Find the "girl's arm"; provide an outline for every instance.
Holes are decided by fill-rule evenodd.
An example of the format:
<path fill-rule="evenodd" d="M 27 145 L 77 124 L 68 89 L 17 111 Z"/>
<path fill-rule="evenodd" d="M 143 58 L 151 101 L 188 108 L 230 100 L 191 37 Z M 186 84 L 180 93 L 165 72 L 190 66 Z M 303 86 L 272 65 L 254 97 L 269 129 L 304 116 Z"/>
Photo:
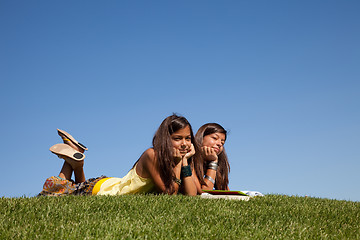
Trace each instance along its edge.
<path fill-rule="evenodd" d="M 203 193 L 201 184 L 200 183 L 197 175 L 195 171 L 195 169 L 193 169 L 192 172 L 192 177 L 196 187 L 197 193 L 199 195 L 201 195 Z"/>
<path fill-rule="evenodd" d="M 185 155 L 182 159 L 181 164 L 181 171 L 183 171 L 182 182 L 182 190 L 185 195 L 195 196 L 197 193 L 198 192 L 196 184 L 195 185 L 193 174 L 194 174 L 194 170 L 191 170 L 191 168 L 189 164 L 188 163 L 188 159 L 194 155 L 195 153 L 195 149 L 193 145 L 191 145 L 191 151 Z M 185 172 L 185 176 L 184 174 Z"/>
<path fill-rule="evenodd" d="M 205 178 L 204 176 L 205 185 L 202 185 L 201 188 L 205 190 L 213 190 L 216 178 L 216 168 L 215 170 L 213 166 L 212 168 L 207 168 L 205 172 Z M 208 163 L 211 162 L 211 164 L 216 165 L 217 165 L 218 161 L 218 157 L 214 149 L 213 149 L 209 147 L 202 147 L 203 156 Z"/>
<path fill-rule="evenodd" d="M 140 158 L 138 163 L 139 169 L 139 175 L 145 178 L 151 178 L 153 181 L 155 185 L 157 190 L 162 193 L 166 193 L 166 190 L 165 185 L 161 178 L 157 161 L 154 150 L 151 148 L 147 150 L 146 150 L 142 156 Z M 180 179 L 181 163 L 181 161 L 174 169 L 175 174 L 176 178 Z M 179 186 L 177 183 L 173 182 L 173 186 L 174 192 L 171 194 L 177 194 L 178 190 L 179 190 Z"/>
<path fill-rule="evenodd" d="M 216 171 L 212 169 L 207 169 L 206 172 L 205 178 L 204 176 L 205 185 L 202 185 L 201 188 L 205 190 L 213 190 L 214 188 L 214 184 L 216 183 L 212 181 L 215 181 L 216 177 Z"/>

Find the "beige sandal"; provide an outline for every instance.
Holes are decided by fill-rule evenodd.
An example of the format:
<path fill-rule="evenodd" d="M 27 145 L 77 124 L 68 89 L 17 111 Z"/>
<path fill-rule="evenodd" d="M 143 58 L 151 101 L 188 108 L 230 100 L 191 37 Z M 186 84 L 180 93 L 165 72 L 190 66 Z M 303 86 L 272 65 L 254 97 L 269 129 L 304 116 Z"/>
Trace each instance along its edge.
<path fill-rule="evenodd" d="M 58 129 L 57 129 L 59 137 L 60 135 L 64 141 L 70 141 L 80 148 L 80 149 L 87 150 L 88 150 L 88 148 L 74 139 L 70 134 L 62 130 Z"/>
<path fill-rule="evenodd" d="M 51 147 L 50 148 L 49 150 L 53 153 L 57 155 L 61 158 L 63 157 L 67 157 L 77 161 L 81 161 L 84 160 L 85 156 L 84 154 L 77 151 L 70 146 L 66 144 L 60 143 L 62 144 L 56 144 Z"/>

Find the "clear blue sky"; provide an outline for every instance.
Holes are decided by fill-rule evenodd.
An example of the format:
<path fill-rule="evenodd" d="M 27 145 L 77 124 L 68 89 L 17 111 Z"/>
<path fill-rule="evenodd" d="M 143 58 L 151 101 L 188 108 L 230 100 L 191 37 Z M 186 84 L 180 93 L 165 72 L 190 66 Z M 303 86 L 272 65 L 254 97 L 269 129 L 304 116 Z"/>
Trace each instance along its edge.
<path fill-rule="evenodd" d="M 218 122 L 230 131 L 226 147 L 231 163 L 230 188 L 234 190 L 251 190 L 269 193 L 360 201 L 360 1 L 341 1 L 286 1 L 218 1 L 212 0 L 186 1 L 8 1 L 0 0 L 0 97 L 1 115 L 0 122 L 1 174 L 3 182 L 0 187 L 0 196 L 13 197 L 37 195 L 47 177 L 58 174 L 63 162 L 47 149 L 60 141 L 55 128 L 66 130 L 87 146 L 85 170 L 88 178 L 102 175 L 123 177 L 145 149 L 150 147 L 153 135 L 164 118 L 175 112 L 187 117 L 195 131 L 205 122 Z"/>

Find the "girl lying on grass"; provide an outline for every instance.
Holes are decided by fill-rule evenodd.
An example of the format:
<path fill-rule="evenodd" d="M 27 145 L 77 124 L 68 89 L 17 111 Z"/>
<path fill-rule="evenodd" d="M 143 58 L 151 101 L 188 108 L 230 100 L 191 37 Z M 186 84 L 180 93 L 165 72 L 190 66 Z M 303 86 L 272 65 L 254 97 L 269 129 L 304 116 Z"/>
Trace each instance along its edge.
<path fill-rule="evenodd" d="M 195 140 L 201 147 L 201 156 L 200 161 L 196 160 L 195 164 L 196 174 L 198 176 L 204 176 L 204 178 L 198 181 L 194 177 L 198 192 L 201 192 L 201 189 L 208 190 L 229 190 L 228 183 L 228 174 L 230 171 L 230 167 L 224 146 L 227 136 L 227 131 L 220 125 L 216 123 L 207 123 L 199 128 L 195 136 Z"/>
<path fill-rule="evenodd" d="M 153 192 L 172 194 L 180 192 L 187 195 L 196 195 L 197 191 L 193 176 L 194 171 L 190 170 L 193 163 L 193 158 L 197 157 L 196 152 L 200 153 L 197 149 L 194 139 L 192 128 L 186 118 L 175 115 L 171 115 L 164 120 L 153 137 L 153 147 L 146 150 L 140 157 L 125 177 L 121 178 L 103 176 L 86 180 L 83 167 L 84 165 L 84 151 L 88 149 L 78 142 L 69 134 L 62 130 L 58 130 L 58 134 L 62 137 L 64 144 L 56 144 L 49 149 L 61 158 L 65 160 L 59 176 L 53 176 L 47 179 L 43 187 L 42 192 L 38 195 L 53 196 L 66 195 L 70 194 L 77 195 L 116 195 Z M 70 179 L 73 171 L 75 178 L 75 182 Z"/>

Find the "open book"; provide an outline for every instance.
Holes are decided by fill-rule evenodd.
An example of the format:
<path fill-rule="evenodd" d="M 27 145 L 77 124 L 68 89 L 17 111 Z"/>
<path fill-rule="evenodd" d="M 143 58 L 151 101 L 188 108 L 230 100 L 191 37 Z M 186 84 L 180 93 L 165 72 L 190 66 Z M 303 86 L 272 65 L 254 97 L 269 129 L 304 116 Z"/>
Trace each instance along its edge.
<path fill-rule="evenodd" d="M 236 191 L 220 190 L 202 190 L 205 192 L 201 194 L 202 199 L 203 198 L 212 199 L 219 199 L 238 200 L 243 200 L 247 201 L 251 198 L 249 196 L 244 193 L 240 191 Z"/>
<path fill-rule="evenodd" d="M 248 195 L 241 191 L 237 191 L 223 190 L 201 190 L 204 191 L 206 193 L 213 195 L 237 195 L 248 196 Z"/>
<path fill-rule="evenodd" d="M 238 191 L 220 190 L 202 190 L 205 192 L 200 196 L 203 198 L 217 199 L 219 198 L 235 200 L 243 200 L 248 201 L 251 197 L 264 196 L 262 193 L 255 191 Z"/>

